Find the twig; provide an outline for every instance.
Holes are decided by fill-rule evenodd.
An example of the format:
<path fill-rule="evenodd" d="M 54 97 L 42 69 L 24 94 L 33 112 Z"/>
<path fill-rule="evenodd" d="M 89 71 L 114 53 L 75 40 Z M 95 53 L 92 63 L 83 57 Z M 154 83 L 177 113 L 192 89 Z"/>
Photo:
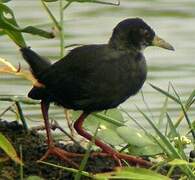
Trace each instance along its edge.
<path fill-rule="evenodd" d="M 70 117 L 70 110 L 64 109 L 65 117 L 66 121 L 67 119 L 67 124 L 70 131 L 72 137 L 74 137 L 74 132 L 72 124 Z"/>
<path fill-rule="evenodd" d="M 8 111 L 12 109 L 13 105 L 15 105 L 15 103 L 12 104 L 6 108 L 2 113 L 1 111 L 0 118 Z"/>
<path fill-rule="evenodd" d="M 57 128 L 58 129 L 71 139 L 75 144 L 80 145 L 74 138 L 70 135 L 61 127 L 60 126 L 57 121 L 54 120 L 53 119 L 51 124 L 50 127 L 54 132 Z M 42 130 L 45 130 L 45 126 L 43 125 L 39 126 L 37 126 L 30 129 L 36 131 Z"/>
<path fill-rule="evenodd" d="M 54 124 L 56 127 L 57 128 L 71 139 L 75 144 L 80 145 L 74 138 L 70 135 L 59 125 L 57 121 L 53 120 L 54 122 Z"/>

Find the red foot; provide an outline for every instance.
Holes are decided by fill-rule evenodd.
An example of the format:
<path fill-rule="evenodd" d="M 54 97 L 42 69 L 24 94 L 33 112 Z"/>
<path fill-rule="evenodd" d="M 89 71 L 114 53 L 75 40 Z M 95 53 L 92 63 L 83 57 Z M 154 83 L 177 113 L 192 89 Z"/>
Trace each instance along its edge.
<path fill-rule="evenodd" d="M 106 153 L 100 152 L 96 153 L 92 153 L 92 156 L 100 156 L 107 157 L 105 156 L 113 157 L 113 159 L 117 162 L 118 166 L 122 166 L 121 160 L 125 160 L 131 164 L 136 165 L 138 165 L 144 167 L 151 167 L 152 165 L 152 163 L 150 162 L 137 157 L 121 153 L 120 153 L 116 151 L 114 153 L 114 151 L 111 153 Z"/>
<path fill-rule="evenodd" d="M 118 153 L 118 151 L 115 155 L 117 158 L 121 160 L 121 159 L 125 160 L 134 165 L 138 165 L 144 167 L 151 167 L 153 164 L 150 162 L 137 157 L 121 153 Z"/>
<path fill-rule="evenodd" d="M 80 157 L 84 156 L 82 154 L 72 153 L 65 151 L 64 150 L 54 146 L 50 146 L 47 151 L 42 157 L 40 160 L 42 161 L 43 160 L 47 159 L 49 155 L 54 155 L 63 160 L 66 162 L 67 162 L 71 165 L 72 165 L 77 168 L 79 168 L 79 165 L 72 161 L 70 158 L 76 157 Z"/>

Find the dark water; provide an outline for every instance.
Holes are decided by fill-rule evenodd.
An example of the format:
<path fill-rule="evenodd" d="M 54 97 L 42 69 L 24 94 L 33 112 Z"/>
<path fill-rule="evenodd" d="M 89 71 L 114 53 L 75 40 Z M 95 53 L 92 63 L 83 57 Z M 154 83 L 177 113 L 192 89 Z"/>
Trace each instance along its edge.
<path fill-rule="evenodd" d="M 195 0 L 176 0 L 172 1 L 168 0 L 142 0 L 136 1 L 122 0 L 119 7 L 108 6 L 84 3 L 80 4 L 76 3 L 65 11 L 65 44 L 68 45 L 78 43 L 78 44 L 103 43 L 108 41 L 113 27 L 121 20 L 128 17 L 140 17 L 153 27 L 157 34 L 165 39 L 175 47 L 176 51 L 173 52 L 154 47 L 149 48 L 145 50 L 145 55 L 147 60 L 149 72 L 147 81 L 142 89 L 146 100 L 152 112 L 154 117 L 158 117 L 165 97 L 157 92 L 148 85 L 149 82 L 166 90 L 170 81 L 178 91 L 184 101 L 188 97 L 195 87 L 195 57 L 194 53 L 195 47 Z M 13 9 L 18 20 L 21 26 L 28 25 L 37 25 L 48 30 L 51 26 L 51 22 L 41 5 L 40 1 L 36 0 L 15 0 L 7 4 Z M 31 86 L 29 82 L 20 78 L 13 76 L 0 74 L 0 95 L 26 95 Z M 59 38 L 48 40 L 34 36 L 28 35 L 24 36 L 30 46 L 41 54 L 48 57 L 53 60 L 57 60 L 59 56 Z M 16 46 L 6 37 L 0 37 L 0 57 L 4 58 L 16 65 L 21 62 L 22 67 L 27 67 L 20 55 Z M 137 111 L 135 105 L 146 111 L 146 109 L 140 93 L 121 105 L 124 108 L 135 117 L 142 119 L 140 115 Z M 39 106 L 23 105 L 25 115 L 33 119 L 41 120 L 40 110 Z M 56 119 L 63 120 L 64 117 L 62 109 L 56 107 L 51 109 L 51 116 Z M 170 100 L 168 107 L 172 117 L 176 118 L 179 113 L 179 107 Z M 50 6 L 56 17 L 59 16 L 58 7 L 59 3 L 51 3 Z M 10 103 L 0 102 L 0 112 L 7 107 Z M 5 117 L 15 119 L 15 115 L 9 112 Z M 189 114 L 193 117 L 193 111 Z M 37 121 L 31 121 L 32 125 Z"/>

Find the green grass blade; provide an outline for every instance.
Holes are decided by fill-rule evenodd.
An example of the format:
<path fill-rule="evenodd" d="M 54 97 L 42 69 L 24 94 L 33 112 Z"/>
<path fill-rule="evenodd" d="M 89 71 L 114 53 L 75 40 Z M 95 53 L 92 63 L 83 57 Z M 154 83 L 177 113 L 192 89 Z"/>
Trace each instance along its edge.
<path fill-rule="evenodd" d="M 0 148 L 14 161 L 19 164 L 23 165 L 23 162 L 22 161 L 18 156 L 14 148 L 8 139 L 1 133 L 0 134 Z"/>
<path fill-rule="evenodd" d="M 162 89 L 151 84 L 150 85 L 151 87 L 163 94 L 171 99 L 179 104 L 180 104 L 180 101 L 175 97 L 169 93 L 163 90 Z"/>
<path fill-rule="evenodd" d="M 184 108 L 185 106 L 185 111 L 187 112 L 190 108 L 193 103 L 195 102 L 195 97 L 194 99 L 195 95 L 195 89 L 190 95 L 186 102 Z M 173 125 L 177 128 L 185 116 L 183 111 L 182 111 L 177 119 L 175 124 Z"/>
<path fill-rule="evenodd" d="M 42 161 L 38 161 L 36 162 L 40 163 L 50 166 L 57 168 L 62 169 L 68 172 L 71 172 L 75 174 L 78 173 L 79 170 L 72 168 L 70 168 L 58 165 L 55 164 Z M 91 178 L 93 178 L 93 176 L 89 173 L 85 171 L 83 171 L 80 173 L 84 176 Z"/>
<path fill-rule="evenodd" d="M 159 129 L 148 117 L 145 113 L 138 108 L 138 110 L 148 122 L 155 131 L 156 133 L 160 138 L 165 145 L 172 153 L 172 158 L 179 158 L 183 159 L 182 158 L 181 156 L 173 146 L 167 137 L 162 134 Z"/>
<path fill-rule="evenodd" d="M 149 123 L 155 131 L 162 141 L 168 150 L 169 149 L 171 151 L 170 158 L 173 159 L 182 159 L 182 156 L 178 153 L 177 149 L 173 146 L 167 137 L 163 135 L 155 124 L 149 119 L 147 115 L 138 108 L 138 110 Z M 185 174 L 189 177 L 193 179 L 195 178 L 195 176 L 190 167 L 188 166 L 183 166 L 185 167 L 180 167 Z"/>
<path fill-rule="evenodd" d="M 166 113 L 168 124 L 169 122 L 169 125 L 171 133 L 169 133 L 173 135 L 173 137 L 177 137 L 178 139 L 178 148 L 179 152 L 181 155 L 183 160 L 187 160 L 187 158 L 185 154 L 184 149 L 182 144 L 180 135 L 179 134 L 174 126 L 172 121 L 168 113 Z"/>
<path fill-rule="evenodd" d="M 92 115 L 101 119 L 105 121 L 113 124 L 120 127 L 120 126 L 124 126 L 124 123 L 122 123 L 112 118 L 102 114 L 98 113 L 92 113 Z"/>
<path fill-rule="evenodd" d="M 150 114 L 153 120 L 154 117 L 150 108 L 146 100 L 145 99 L 143 91 L 141 89 L 141 92 L 142 100 L 145 105 L 147 110 Z"/>
<path fill-rule="evenodd" d="M 169 99 L 167 95 L 165 98 L 165 100 L 163 104 L 163 108 L 162 106 L 161 111 L 158 121 L 158 125 L 156 125 L 160 128 L 161 127 L 163 123 L 163 119 L 166 113 L 167 108 L 168 104 L 168 99 Z M 168 94 L 170 89 L 170 84 L 168 87 Z"/>
<path fill-rule="evenodd" d="M 74 180 L 80 180 L 80 179 L 82 175 L 82 171 L 84 170 L 87 163 L 88 159 L 89 158 L 92 145 L 96 142 L 95 141 L 98 131 L 100 123 L 97 127 L 97 128 L 92 139 L 88 144 L 87 150 L 84 156 L 80 166 L 79 169 L 78 173 L 76 173 Z"/>

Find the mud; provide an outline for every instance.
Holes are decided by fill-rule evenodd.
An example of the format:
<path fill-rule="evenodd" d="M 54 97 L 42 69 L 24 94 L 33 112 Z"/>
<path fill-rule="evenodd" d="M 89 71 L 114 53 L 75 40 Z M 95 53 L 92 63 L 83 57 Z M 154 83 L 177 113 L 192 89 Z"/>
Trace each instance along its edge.
<path fill-rule="evenodd" d="M 0 121 L 0 132 L 7 137 L 12 144 L 16 150 L 19 155 L 20 153 L 20 147 L 22 147 L 22 153 L 24 165 L 23 169 L 24 179 L 32 175 L 40 176 L 44 179 L 55 180 L 70 180 L 74 178 L 73 174 L 64 170 L 46 165 L 36 162 L 43 156 L 47 149 L 46 140 L 43 135 L 31 130 L 25 131 L 22 126 L 15 121 L 14 122 Z M 89 157 L 85 170 L 92 173 L 107 172 L 112 170 L 115 166 L 114 160 L 108 157 L 102 157 L 96 156 L 98 157 Z M 0 180 L 12 180 L 12 179 L 16 180 L 20 179 L 20 166 L 11 160 L 9 159 L 5 161 L 0 161 Z M 85 149 L 78 145 L 74 144 L 66 144 L 66 145 L 56 142 L 56 146 L 60 147 L 69 152 L 80 153 L 85 153 Z M 72 167 L 71 165 L 55 157 L 50 157 L 46 160 L 48 162 L 67 167 Z M 77 158 L 71 159 L 79 165 L 83 158 Z M 0 150 L 0 157 L 5 157 L 5 153 Z M 83 179 L 87 179 L 85 176 Z"/>

